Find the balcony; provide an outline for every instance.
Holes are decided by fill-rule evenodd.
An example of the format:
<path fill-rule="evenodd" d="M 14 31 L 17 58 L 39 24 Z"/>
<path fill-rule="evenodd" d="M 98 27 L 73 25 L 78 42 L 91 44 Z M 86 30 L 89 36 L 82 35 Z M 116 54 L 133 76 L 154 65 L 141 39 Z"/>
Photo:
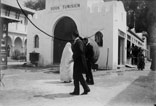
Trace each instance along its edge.
<path fill-rule="evenodd" d="M 23 24 L 22 25 L 19 21 L 18 23 L 10 23 L 8 27 L 8 32 L 22 33 L 25 34 L 27 33 L 27 26 Z"/>

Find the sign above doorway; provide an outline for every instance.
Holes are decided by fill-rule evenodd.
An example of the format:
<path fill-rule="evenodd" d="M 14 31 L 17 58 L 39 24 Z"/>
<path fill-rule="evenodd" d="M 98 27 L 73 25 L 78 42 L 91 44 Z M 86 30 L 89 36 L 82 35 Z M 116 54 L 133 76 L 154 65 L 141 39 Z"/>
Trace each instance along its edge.
<path fill-rule="evenodd" d="M 76 4 L 67 4 L 56 6 L 54 6 L 50 8 L 52 11 L 63 10 L 76 8 L 80 8 L 80 4 L 78 3 L 74 3 Z"/>

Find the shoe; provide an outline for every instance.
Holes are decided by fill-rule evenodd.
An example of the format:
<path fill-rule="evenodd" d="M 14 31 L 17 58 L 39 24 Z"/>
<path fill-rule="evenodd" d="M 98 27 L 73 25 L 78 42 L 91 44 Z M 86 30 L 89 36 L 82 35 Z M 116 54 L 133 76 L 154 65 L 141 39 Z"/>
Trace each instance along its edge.
<path fill-rule="evenodd" d="M 64 83 L 69 83 L 73 81 L 71 81 L 64 81 Z"/>
<path fill-rule="evenodd" d="M 91 91 L 89 89 L 85 91 L 80 95 L 87 95 L 89 91 L 90 92 Z"/>
<path fill-rule="evenodd" d="M 87 82 L 88 85 L 94 85 L 94 83 L 92 82 Z"/>
<path fill-rule="evenodd" d="M 73 92 L 71 92 L 70 95 L 79 95 L 79 93 Z"/>

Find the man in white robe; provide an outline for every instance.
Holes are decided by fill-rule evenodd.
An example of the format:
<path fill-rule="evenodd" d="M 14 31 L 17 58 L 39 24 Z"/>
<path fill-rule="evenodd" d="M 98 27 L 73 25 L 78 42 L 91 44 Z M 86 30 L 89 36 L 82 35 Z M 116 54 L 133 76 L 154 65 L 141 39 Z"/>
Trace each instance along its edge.
<path fill-rule="evenodd" d="M 73 61 L 72 57 L 73 53 L 71 48 L 71 44 L 69 41 L 65 46 L 63 51 L 62 54 L 60 68 L 60 80 L 63 82 L 67 83 L 72 81 L 73 77 Z"/>

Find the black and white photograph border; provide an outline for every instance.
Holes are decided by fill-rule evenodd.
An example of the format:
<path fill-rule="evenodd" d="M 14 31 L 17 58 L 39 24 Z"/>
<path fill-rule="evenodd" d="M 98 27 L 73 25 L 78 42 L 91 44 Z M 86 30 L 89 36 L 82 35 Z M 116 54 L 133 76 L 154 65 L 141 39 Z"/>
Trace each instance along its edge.
<path fill-rule="evenodd" d="M 156 106 L 156 35 L 156 26 L 156 0 L 0 0 L 0 83 L 0 106 Z"/>

